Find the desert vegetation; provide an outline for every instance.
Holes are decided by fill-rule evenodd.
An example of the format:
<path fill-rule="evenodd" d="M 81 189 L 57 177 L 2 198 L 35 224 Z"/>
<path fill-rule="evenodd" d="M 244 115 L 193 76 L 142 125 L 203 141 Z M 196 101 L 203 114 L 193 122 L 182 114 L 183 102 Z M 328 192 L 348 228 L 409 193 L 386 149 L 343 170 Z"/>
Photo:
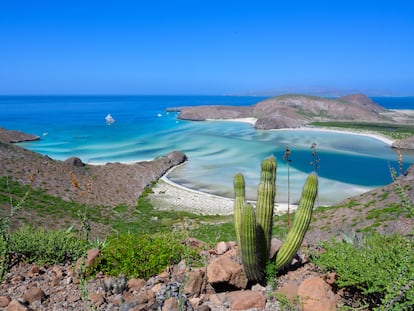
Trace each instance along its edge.
<path fill-rule="evenodd" d="M 144 189 L 135 206 L 122 205 L 112 206 L 95 205 L 88 197 L 92 187 L 87 182 L 84 186 L 78 182 L 74 173 L 68 172 L 67 177 L 82 198 L 77 202 L 64 200 L 46 193 L 42 189 L 22 184 L 8 175 L 0 178 L 0 198 L 2 218 L 0 229 L 0 268 L 2 281 L 12 267 L 22 262 L 43 265 L 59 263 L 67 263 L 74 265 L 81 258 L 85 259 L 88 250 L 94 248 L 100 250 L 100 256 L 94 263 L 81 270 L 80 290 L 85 291 L 87 281 L 100 273 L 116 277 L 149 279 L 184 260 L 193 268 L 206 266 L 206 257 L 201 254 L 214 248 L 218 241 L 238 241 L 241 261 L 250 283 L 258 283 L 277 289 L 280 276 L 286 273 L 285 268 L 298 251 L 306 255 L 316 271 L 335 273 L 334 291 L 341 293 L 343 300 L 337 303 L 341 310 L 411 310 L 414 303 L 414 249 L 412 226 L 405 235 L 379 230 L 386 228 L 394 221 L 411 221 L 413 217 L 413 205 L 410 184 L 401 183 L 400 172 L 392 171 L 395 186 L 373 191 L 367 196 L 350 199 L 337 206 L 314 206 L 317 192 L 317 175 L 311 175 L 305 185 L 300 207 L 290 215 L 273 215 L 275 191 L 276 163 L 274 158 L 263 160 L 262 175 L 256 209 L 244 201 L 244 177 L 238 173 L 235 177 L 235 216 L 204 216 L 183 212 L 157 210 L 147 196 L 151 191 L 151 185 Z M 296 310 L 302 303 L 298 300 L 290 300 L 279 295 L 278 299 L 281 310 Z M 276 254 L 269 259 L 270 240 L 273 236 L 286 241 Z M 204 242 L 201 247 L 194 248 L 183 242 L 193 237 Z M 319 165 L 315 144 L 311 150 L 311 159 L 316 171 Z M 338 234 L 332 229 L 346 220 L 348 226 Z M 329 233 L 316 239 L 311 237 L 324 232 Z M 88 302 L 88 295 L 82 294 L 83 299 Z M 289 229 L 290 217 L 294 221 Z M 348 211 L 344 215 L 337 211 Z"/>

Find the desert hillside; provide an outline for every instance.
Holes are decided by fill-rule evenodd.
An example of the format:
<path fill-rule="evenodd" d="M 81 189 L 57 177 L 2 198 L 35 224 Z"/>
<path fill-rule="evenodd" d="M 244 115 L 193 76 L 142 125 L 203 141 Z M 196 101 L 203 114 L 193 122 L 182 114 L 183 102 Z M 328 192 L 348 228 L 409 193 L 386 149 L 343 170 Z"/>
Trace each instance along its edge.
<path fill-rule="evenodd" d="M 144 161 L 131 164 L 111 163 L 104 165 L 91 165 L 85 164 L 78 158 L 70 158 L 64 161 L 58 161 L 20 147 L 9 142 L 34 139 L 37 137 L 14 131 L 8 131 L 0 128 L 0 176 L 8 176 L 19 181 L 24 184 L 30 184 L 32 178 L 33 188 L 40 188 L 50 195 L 59 196 L 65 200 L 85 203 L 85 198 L 81 195 L 82 191 L 88 191 L 88 200 L 94 204 L 98 205 L 115 206 L 121 204 L 134 205 L 145 187 L 161 176 L 172 167 L 185 161 L 186 157 L 183 153 L 176 151 L 151 161 Z M 75 178 L 79 188 L 74 187 L 72 178 Z"/>
<path fill-rule="evenodd" d="M 198 121 L 210 119 L 224 119 L 245 118 L 252 117 L 257 119 L 255 127 L 259 129 L 268 129 L 291 128 L 305 126 L 313 122 L 330 121 L 344 122 L 345 121 L 355 121 L 371 123 L 392 123 L 396 122 L 404 124 L 412 124 L 413 120 L 412 116 L 407 115 L 403 112 L 390 111 L 373 102 L 370 98 L 361 94 L 354 94 L 333 99 L 302 95 L 286 95 L 269 98 L 251 106 L 233 107 L 235 106 L 212 106 L 184 107 L 168 108 L 172 111 L 180 111 L 179 118 L 187 120 L 191 120 Z"/>

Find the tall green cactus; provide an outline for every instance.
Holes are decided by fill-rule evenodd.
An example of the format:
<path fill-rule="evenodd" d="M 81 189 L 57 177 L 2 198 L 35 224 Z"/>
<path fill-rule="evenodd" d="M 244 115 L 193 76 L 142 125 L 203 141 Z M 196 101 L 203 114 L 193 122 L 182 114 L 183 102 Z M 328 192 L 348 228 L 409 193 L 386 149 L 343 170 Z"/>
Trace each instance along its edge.
<path fill-rule="evenodd" d="M 234 202 L 234 215 L 235 229 L 237 240 L 238 245 L 240 245 L 240 227 L 242 215 L 242 209 L 244 208 L 245 202 L 245 181 L 243 175 L 239 172 L 234 178 L 234 191 L 235 195 Z"/>
<path fill-rule="evenodd" d="M 256 217 L 259 234 L 263 235 L 265 240 L 265 244 L 260 246 L 261 256 L 262 263 L 265 265 L 269 255 L 272 232 L 274 208 L 274 204 L 276 188 L 276 170 L 277 166 L 275 158 L 272 156 L 262 161 L 261 170 L 261 180 L 258 188 L 258 192 L 256 210 Z"/>
<path fill-rule="evenodd" d="M 261 181 L 258 188 L 258 195 L 256 213 L 250 204 L 245 204 L 245 186 L 244 179 L 242 174 L 237 174 L 234 181 L 235 189 L 235 228 L 242 259 L 246 274 L 249 280 L 253 282 L 263 282 L 265 267 L 269 258 L 273 221 L 274 200 L 276 191 L 276 171 L 277 165 L 274 156 L 266 159 L 262 162 Z M 303 190 L 302 195 L 292 228 L 287 237 L 285 242 L 279 250 L 276 256 L 276 271 L 282 268 L 288 264 L 302 243 L 305 234 L 308 229 L 317 192 L 318 180 L 316 174 L 311 174 L 306 181 Z"/>
<path fill-rule="evenodd" d="M 241 249 L 241 254 L 242 260 L 247 278 L 251 281 L 259 282 L 263 279 L 264 275 L 264 271 L 260 262 L 258 247 L 260 247 L 257 242 L 258 237 L 257 232 L 256 219 L 253 207 L 251 204 L 247 204 L 243 207 L 242 220 L 241 218 L 242 229 L 240 233 L 240 242 L 243 246 Z"/>
<path fill-rule="evenodd" d="M 277 252 L 276 259 L 276 270 L 279 270 L 289 263 L 299 248 L 308 229 L 312 216 L 312 212 L 317 194 L 318 184 L 318 180 L 315 174 L 309 175 L 303 188 L 302 194 L 297 211 L 296 212 L 292 227 L 287 236 L 285 241 Z"/>

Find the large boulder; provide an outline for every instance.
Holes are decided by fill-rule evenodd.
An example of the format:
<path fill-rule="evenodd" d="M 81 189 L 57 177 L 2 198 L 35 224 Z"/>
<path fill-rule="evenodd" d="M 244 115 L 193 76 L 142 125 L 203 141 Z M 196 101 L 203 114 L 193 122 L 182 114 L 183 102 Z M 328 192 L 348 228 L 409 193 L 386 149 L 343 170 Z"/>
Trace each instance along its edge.
<path fill-rule="evenodd" d="M 298 295 L 300 300 L 303 304 L 303 311 L 318 311 L 322 310 L 331 311 L 336 311 L 337 309 L 336 299 L 335 295 L 328 284 L 320 277 L 312 277 L 303 281 L 300 285 L 298 289 Z"/>

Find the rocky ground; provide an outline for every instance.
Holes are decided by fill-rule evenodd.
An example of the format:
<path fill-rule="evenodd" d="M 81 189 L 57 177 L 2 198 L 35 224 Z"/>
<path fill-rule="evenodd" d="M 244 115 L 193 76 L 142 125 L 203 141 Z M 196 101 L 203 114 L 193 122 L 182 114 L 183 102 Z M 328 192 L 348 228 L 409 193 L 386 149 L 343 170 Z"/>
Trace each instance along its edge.
<path fill-rule="evenodd" d="M 220 242 L 211 251 L 201 251 L 207 263 L 203 268 L 189 268 L 184 261 L 168 268 L 162 273 L 147 280 L 137 279 L 116 278 L 100 275 L 89 281 L 81 278 L 79 271 L 80 261 L 75 265 L 67 264 L 63 265 L 41 266 L 26 264 L 18 264 L 7 274 L 6 279 L 0 286 L 0 307 L 7 311 L 20 310 L 118 310 L 126 311 L 147 310 L 197 310 L 201 311 L 214 310 L 295 310 L 300 304 L 303 311 L 320 310 L 337 310 L 337 305 L 341 305 L 346 296 L 345 292 L 334 293 L 335 274 L 323 274 L 302 255 L 295 260 L 287 271 L 277 277 L 275 287 L 249 284 L 240 261 L 236 244 L 231 242 Z M 91 249 L 85 262 L 86 266 L 92 264 L 99 255 L 99 250 Z M 184 241 L 196 248 L 202 249 L 203 242 L 193 239 Z M 287 303 L 277 299 L 280 295 L 287 296 L 293 309 L 287 309 Z M 274 240 L 274 253 L 281 241 Z"/>

